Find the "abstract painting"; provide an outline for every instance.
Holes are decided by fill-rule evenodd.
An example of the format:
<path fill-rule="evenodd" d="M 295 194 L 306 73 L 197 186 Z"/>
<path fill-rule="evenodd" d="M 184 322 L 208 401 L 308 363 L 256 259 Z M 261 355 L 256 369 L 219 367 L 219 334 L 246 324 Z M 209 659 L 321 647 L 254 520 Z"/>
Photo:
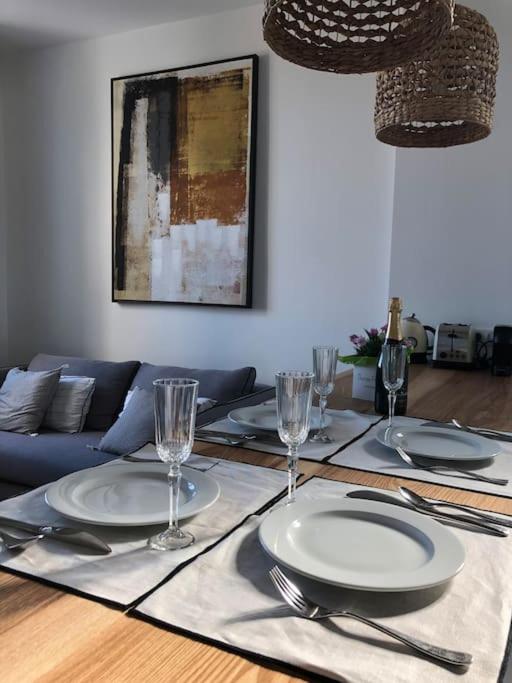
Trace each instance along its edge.
<path fill-rule="evenodd" d="M 112 79 L 112 182 L 113 204 L 113 300 L 251 307 L 251 294 L 257 87 L 257 56 L 251 56 L 227 61 Z"/>

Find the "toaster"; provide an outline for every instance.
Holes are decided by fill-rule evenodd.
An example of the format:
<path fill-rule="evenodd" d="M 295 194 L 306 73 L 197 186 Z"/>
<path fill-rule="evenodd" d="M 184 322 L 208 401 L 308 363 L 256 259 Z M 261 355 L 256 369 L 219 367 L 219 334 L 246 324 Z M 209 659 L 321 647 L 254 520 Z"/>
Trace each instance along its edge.
<path fill-rule="evenodd" d="M 460 324 L 442 323 L 437 326 L 434 342 L 433 351 L 433 367 L 470 368 L 474 366 L 475 354 L 475 334 L 471 324 Z"/>

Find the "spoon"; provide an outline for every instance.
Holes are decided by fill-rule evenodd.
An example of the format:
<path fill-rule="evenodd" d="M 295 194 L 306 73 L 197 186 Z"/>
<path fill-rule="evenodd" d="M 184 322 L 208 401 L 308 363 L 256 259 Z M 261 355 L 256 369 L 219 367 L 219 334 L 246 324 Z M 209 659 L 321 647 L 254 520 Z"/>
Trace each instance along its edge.
<path fill-rule="evenodd" d="M 18 538 L 10 535 L 3 531 L 0 531 L 0 538 L 7 549 L 11 551 L 20 551 L 24 550 L 32 545 L 36 543 L 44 537 L 44 535 L 40 534 L 23 538 Z"/>
<path fill-rule="evenodd" d="M 438 513 L 437 506 L 444 506 L 451 507 L 466 513 L 465 515 L 452 515 L 453 519 L 457 519 L 460 521 L 469 521 L 473 524 L 482 528 L 488 531 L 498 532 L 500 536 L 507 536 L 508 532 L 504 530 L 488 524 L 490 522 L 503 525 L 503 521 L 497 518 L 480 513 L 476 513 L 456 504 L 440 502 L 432 503 L 413 491 L 405 487 L 399 487 L 399 492 L 402 497 L 417 509 L 434 512 Z M 474 518 L 472 519 L 466 515 L 474 515 L 482 520 L 481 522 Z M 510 524 L 505 524 L 505 526 L 510 526 Z"/>

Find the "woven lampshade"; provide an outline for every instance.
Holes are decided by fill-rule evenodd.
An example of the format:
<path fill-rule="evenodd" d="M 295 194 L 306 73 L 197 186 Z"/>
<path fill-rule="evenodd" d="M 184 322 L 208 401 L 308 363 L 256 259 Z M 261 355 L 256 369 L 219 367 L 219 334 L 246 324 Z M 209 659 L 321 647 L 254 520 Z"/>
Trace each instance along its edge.
<path fill-rule="evenodd" d="M 286 60 L 311 69 L 340 73 L 357 73 L 374 72 L 404 64 L 432 49 L 451 28 L 454 0 L 265 0 L 265 12 L 263 20 L 264 38 L 273 51 Z"/>
<path fill-rule="evenodd" d="M 376 136 L 380 141 L 399 147 L 444 147 L 470 143 L 487 137 L 492 132 L 499 54 L 499 47 L 496 33 L 485 17 L 476 11 L 456 4 L 453 28 L 437 49 L 423 59 L 378 75 L 375 117 Z"/>

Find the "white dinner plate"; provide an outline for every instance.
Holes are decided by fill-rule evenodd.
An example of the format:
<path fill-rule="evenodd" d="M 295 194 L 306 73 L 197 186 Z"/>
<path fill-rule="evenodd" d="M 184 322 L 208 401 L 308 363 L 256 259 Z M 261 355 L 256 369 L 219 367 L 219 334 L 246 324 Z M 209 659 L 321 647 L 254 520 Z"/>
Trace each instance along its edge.
<path fill-rule="evenodd" d="M 495 457 L 501 450 L 497 442 L 487 439 L 476 434 L 471 434 L 453 429 L 420 425 L 413 427 L 396 426 L 390 429 L 386 428 L 379 430 L 376 437 L 379 442 L 391 448 L 401 446 L 408 454 L 436 459 L 472 461 L 483 460 Z"/>
<path fill-rule="evenodd" d="M 108 467 L 92 468 L 70 474 L 50 485 L 46 493 L 46 501 L 53 508 L 66 517 L 91 524 L 117 526 L 141 526 L 165 523 L 169 521 L 169 489 L 167 477 L 168 467 L 162 463 L 120 463 Z M 205 473 L 183 466 L 179 502 L 179 520 L 196 514 L 212 505 L 219 497 L 220 487 L 216 480 Z"/>
<path fill-rule="evenodd" d="M 238 409 L 231 411 L 228 415 L 229 419 L 245 427 L 262 430 L 271 431 L 277 431 L 277 415 L 276 404 L 267 405 L 263 404 L 261 405 L 251 406 Z M 318 430 L 320 427 L 320 409 L 314 406 L 311 413 L 310 430 Z M 332 418 L 327 413 L 325 416 L 325 427 L 329 426 L 332 422 Z"/>
<path fill-rule="evenodd" d="M 465 556 L 463 545 L 451 531 L 427 516 L 389 504 L 365 500 L 356 500 L 344 498 L 297 502 L 276 509 L 267 516 L 259 527 L 259 538 L 266 552 L 278 563 L 314 580 L 344 588 L 381 592 L 418 590 L 444 583 L 458 573 L 463 567 Z"/>

